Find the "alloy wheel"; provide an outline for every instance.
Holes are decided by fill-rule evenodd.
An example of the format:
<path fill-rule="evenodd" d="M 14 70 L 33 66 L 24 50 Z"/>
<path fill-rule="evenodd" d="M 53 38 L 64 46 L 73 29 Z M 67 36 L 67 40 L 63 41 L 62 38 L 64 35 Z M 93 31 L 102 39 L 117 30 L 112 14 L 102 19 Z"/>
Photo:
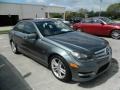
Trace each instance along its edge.
<path fill-rule="evenodd" d="M 62 79 L 66 76 L 66 71 L 65 67 L 63 63 L 60 59 L 56 58 L 53 58 L 51 64 L 51 68 L 54 74 L 57 78 Z"/>
<path fill-rule="evenodd" d="M 116 30 L 112 32 L 111 37 L 115 39 L 119 39 L 120 37 L 120 31 Z"/>

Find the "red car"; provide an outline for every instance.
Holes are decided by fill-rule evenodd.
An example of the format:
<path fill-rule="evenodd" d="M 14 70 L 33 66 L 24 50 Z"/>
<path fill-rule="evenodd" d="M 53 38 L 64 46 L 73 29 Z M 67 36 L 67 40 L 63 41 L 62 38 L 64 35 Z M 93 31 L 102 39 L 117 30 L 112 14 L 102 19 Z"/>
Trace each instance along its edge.
<path fill-rule="evenodd" d="M 73 28 L 76 30 L 79 30 L 87 33 L 95 35 L 110 36 L 115 39 L 119 39 L 120 37 L 120 23 L 115 23 L 111 20 L 105 17 L 95 17 L 91 18 L 84 19 L 79 23 L 77 23 L 73 24 Z"/>

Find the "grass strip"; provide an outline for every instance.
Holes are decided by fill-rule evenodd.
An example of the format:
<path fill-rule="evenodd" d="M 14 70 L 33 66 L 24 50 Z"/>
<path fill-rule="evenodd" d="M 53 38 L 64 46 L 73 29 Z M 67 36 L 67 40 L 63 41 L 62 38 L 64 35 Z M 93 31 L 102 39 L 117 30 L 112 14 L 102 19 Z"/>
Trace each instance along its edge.
<path fill-rule="evenodd" d="M 7 33 L 11 30 L 2 30 L 1 29 L 0 34 L 9 34 Z"/>

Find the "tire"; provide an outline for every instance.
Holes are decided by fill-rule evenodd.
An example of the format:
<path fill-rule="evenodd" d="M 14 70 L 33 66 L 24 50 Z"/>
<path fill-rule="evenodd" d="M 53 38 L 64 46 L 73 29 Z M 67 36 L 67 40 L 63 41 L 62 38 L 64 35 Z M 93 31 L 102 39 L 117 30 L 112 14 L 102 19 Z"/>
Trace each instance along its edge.
<path fill-rule="evenodd" d="M 16 54 L 20 53 L 17 48 L 17 44 L 16 46 L 15 44 L 12 40 L 10 43 L 11 44 L 11 48 L 13 53 Z"/>
<path fill-rule="evenodd" d="M 120 39 L 120 30 L 114 30 L 113 32 L 112 30 L 111 37 L 114 39 Z"/>
<path fill-rule="evenodd" d="M 67 82 L 71 81 L 72 76 L 71 73 L 70 69 L 67 62 L 60 56 L 56 55 L 52 57 L 51 58 L 51 63 L 50 64 L 51 70 L 54 76 L 59 80 L 64 81 L 62 82 Z"/>

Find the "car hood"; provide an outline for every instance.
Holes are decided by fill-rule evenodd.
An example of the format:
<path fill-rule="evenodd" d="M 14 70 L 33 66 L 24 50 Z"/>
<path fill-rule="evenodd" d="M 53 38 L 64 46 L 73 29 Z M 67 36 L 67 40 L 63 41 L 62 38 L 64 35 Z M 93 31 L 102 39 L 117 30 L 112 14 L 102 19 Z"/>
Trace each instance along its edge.
<path fill-rule="evenodd" d="M 50 36 L 47 38 L 62 45 L 68 48 L 76 51 L 80 51 L 81 49 L 85 51 L 93 51 L 94 52 L 101 49 L 105 48 L 107 44 L 105 43 L 108 42 L 103 39 L 98 38 L 98 37 L 87 34 L 81 32 L 73 31 L 75 32 L 70 32 L 62 34 L 51 36 Z"/>

